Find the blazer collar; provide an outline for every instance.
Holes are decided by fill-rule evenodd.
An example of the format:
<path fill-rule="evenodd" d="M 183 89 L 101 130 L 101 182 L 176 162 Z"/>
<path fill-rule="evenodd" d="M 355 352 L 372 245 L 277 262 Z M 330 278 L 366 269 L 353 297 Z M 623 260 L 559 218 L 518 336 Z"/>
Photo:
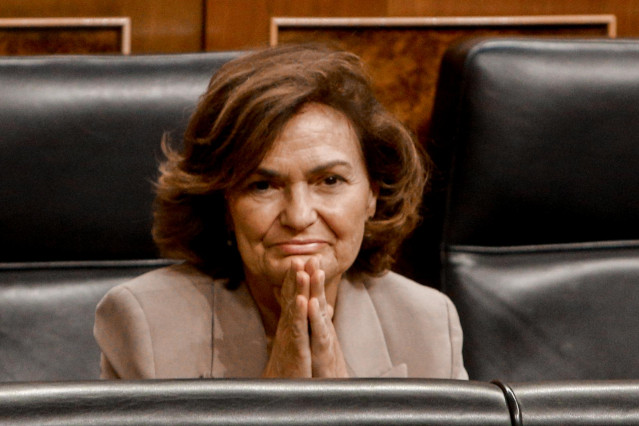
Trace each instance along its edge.
<path fill-rule="evenodd" d="M 246 285 L 242 284 L 236 289 L 228 290 L 222 282 L 214 286 L 212 353 L 212 377 L 217 378 L 227 377 L 244 378 L 253 378 L 260 377 L 268 360 L 266 335 L 258 309 L 250 294 Z"/>
<path fill-rule="evenodd" d="M 381 323 L 375 307 L 366 287 L 362 281 L 354 281 L 342 280 L 339 287 L 333 322 L 351 377 L 407 377 L 407 368 L 405 364 L 393 365 L 388 350 Z"/>
<path fill-rule="evenodd" d="M 217 282 L 214 287 L 212 357 L 212 377 L 260 377 L 268 359 L 266 338 L 259 311 L 248 290 L 244 284 L 235 290 L 228 290 Z M 361 281 L 351 282 L 345 279 L 340 283 L 333 322 L 346 362 L 350 377 L 407 377 L 406 364 L 394 366 L 391 361 L 381 325 L 375 307 L 365 286 Z"/>

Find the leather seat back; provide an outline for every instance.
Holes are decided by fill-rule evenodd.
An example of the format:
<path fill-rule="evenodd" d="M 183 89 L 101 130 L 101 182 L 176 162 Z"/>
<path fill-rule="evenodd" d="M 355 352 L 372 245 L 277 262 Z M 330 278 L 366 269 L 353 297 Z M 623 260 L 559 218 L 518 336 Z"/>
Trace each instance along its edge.
<path fill-rule="evenodd" d="M 160 140 L 166 131 L 179 140 L 196 102 L 216 69 L 238 53 L 220 53 L 135 56 L 90 56 L 12 57 L 0 58 L 0 173 L 2 208 L 0 212 L 0 262 L 17 262 L 156 258 L 156 252 L 150 236 L 153 183 L 161 157 Z"/>
<path fill-rule="evenodd" d="M 0 381 L 75 380 L 98 378 L 99 372 L 99 351 L 92 334 L 95 306 L 107 289 L 168 262 L 158 258 L 151 238 L 153 183 L 161 156 L 160 142 L 165 131 L 178 141 L 191 113 L 214 72 L 239 52 L 134 56 L 93 56 L 15 57 L 0 58 L 0 236 Z"/>
<path fill-rule="evenodd" d="M 468 41 L 455 46 L 444 57 L 434 119 L 436 141 L 449 149 L 444 156 L 450 160 L 450 180 L 443 240 L 443 285 L 457 305 L 465 332 L 465 359 L 471 378 L 524 381 L 547 379 L 611 379 L 639 377 L 639 317 L 631 313 L 639 302 L 639 228 L 635 222 L 639 214 L 639 42 L 624 40 L 485 39 Z"/>
<path fill-rule="evenodd" d="M 327 380 L 177 380 L 80 382 L 37 384 L 0 384 L 0 422 L 7 421 L 24 425 L 57 424 L 74 425 L 97 424 L 175 424 L 226 425 L 231 424 L 254 425 L 300 425 L 333 424 L 365 425 L 378 424 L 409 425 L 511 425 L 509 414 L 503 394 L 499 388 L 491 384 L 462 381 L 392 379 Z"/>
<path fill-rule="evenodd" d="M 574 381 L 514 383 L 506 385 L 509 391 L 505 393 L 513 418 L 513 426 L 545 426 L 549 425 L 578 426 L 587 424 L 596 425 L 632 425 L 639 424 L 639 412 L 636 408 L 639 395 L 639 383 L 635 380 L 622 380 L 618 381 Z"/>

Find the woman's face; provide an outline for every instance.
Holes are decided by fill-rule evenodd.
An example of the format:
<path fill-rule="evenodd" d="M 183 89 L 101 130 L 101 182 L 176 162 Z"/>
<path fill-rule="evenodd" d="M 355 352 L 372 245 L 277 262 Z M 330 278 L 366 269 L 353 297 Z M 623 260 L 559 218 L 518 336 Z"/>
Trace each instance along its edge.
<path fill-rule="evenodd" d="M 354 263 L 362 242 L 366 220 L 375 214 L 376 197 L 371 188 L 359 141 L 348 119 L 340 112 L 322 104 L 308 104 L 287 123 L 256 171 L 236 190 L 228 195 L 228 205 L 239 251 L 243 260 L 246 277 L 253 292 L 256 285 L 270 294 L 280 286 L 293 257 L 305 260 L 317 256 L 326 275 L 326 285 L 336 285 L 345 271 Z"/>

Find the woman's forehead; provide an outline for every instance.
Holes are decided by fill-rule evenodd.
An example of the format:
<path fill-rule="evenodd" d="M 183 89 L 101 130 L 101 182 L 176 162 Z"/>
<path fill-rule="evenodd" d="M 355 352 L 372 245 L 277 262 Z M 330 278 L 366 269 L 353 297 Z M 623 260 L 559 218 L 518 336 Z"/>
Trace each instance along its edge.
<path fill-rule="evenodd" d="M 303 162 L 307 164 L 317 164 L 331 162 L 349 163 L 356 165 L 363 161 L 360 143 L 351 123 L 344 114 L 330 107 L 319 104 L 309 104 L 287 122 L 262 160 L 260 167 L 269 167 L 269 164 L 274 164 L 292 162 Z"/>

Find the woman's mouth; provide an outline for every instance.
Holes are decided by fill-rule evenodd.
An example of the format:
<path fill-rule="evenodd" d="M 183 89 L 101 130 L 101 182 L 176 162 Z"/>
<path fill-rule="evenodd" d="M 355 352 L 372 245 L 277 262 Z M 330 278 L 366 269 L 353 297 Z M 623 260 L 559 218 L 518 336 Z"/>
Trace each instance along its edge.
<path fill-rule="evenodd" d="M 306 240 L 290 240 L 278 242 L 272 245 L 272 246 L 286 255 L 311 255 L 317 253 L 326 246 L 327 242 L 323 240 L 313 239 Z"/>

